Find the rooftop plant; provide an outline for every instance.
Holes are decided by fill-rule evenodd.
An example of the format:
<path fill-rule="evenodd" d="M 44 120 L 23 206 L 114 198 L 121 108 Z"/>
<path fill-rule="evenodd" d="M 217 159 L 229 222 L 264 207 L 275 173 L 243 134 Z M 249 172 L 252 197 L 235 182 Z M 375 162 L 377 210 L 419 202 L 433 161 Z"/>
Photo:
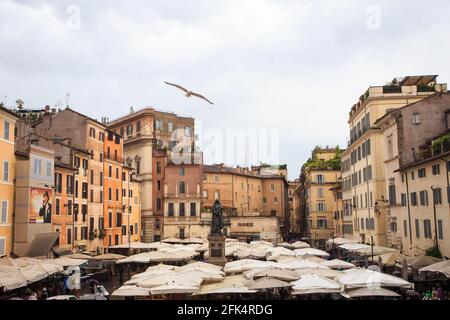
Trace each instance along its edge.
<path fill-rule="evenodd" d="M 319 159 L 318 157 L 318 153 L 322 150 L 318 145 L 313 151 L 311 156 L 306 163 L 304 167 L 307 168 L 313 168 L 325 170 L 331 169 L 334 170 L 340 170 L 341 162 L 340 157 L 342 152 L 338 146 L 334 149 L 335 151 L 335 155 L 332 159 L 328 160 Z"/>

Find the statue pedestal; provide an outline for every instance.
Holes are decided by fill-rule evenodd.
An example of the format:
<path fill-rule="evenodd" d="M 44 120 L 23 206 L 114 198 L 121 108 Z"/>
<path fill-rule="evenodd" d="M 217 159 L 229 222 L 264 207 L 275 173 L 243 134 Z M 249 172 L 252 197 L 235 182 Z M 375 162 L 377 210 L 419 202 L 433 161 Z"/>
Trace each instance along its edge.
<path fill-rule="evenodd" d="M 222 267 L 227 263 L 227 261 L 225 253 L 225 239 L 227 239 L 223 236 L 210 236 L 208 237 L 209 245 L 209 257 L 206 261 L 209 263 Z"/>

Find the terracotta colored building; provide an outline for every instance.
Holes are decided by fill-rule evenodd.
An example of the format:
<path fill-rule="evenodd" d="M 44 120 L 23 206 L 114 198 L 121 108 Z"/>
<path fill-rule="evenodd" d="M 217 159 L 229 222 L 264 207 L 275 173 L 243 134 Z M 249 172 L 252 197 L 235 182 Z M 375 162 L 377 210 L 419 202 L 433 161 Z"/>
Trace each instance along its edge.
<path fill-rule="evenodd" d="M 108 123 L 110 129 L 124 137 L 124 156 L 126 165 L 135 168 L 136 176 L 141 182 L 142 202 L 142 241 L 147 242 L 159 241 L 163 234 L 162 188 L 158 188 L 158 182 L 164 178 L 164 168 L 168 161 L 180 156 L 171 152 L 172 150 L 177 151 L 182 142 L 188 146 L 182 149 L 185 153 L 192 153 L 195 148 L 194 119 L 187 117 L 181 117 L 173 113 L 158 111 L 152 108 L 145 108 L 138 111 L 130 110 L 130 114 Z"/>
<path fill-rule="evenodd" d="M 164 200 L 163 204 L 164 214 L 164 238 L 177 237 L 182 239 L 186 238 L 195 237 L 205 238 L 208 236 L 209 228 L 202 228 L 201 220 L 202 196 L 201 192 L 203 181 L 203 165 L 178 165 L 168 164 L 165 169 L 164 186 Z"/>
<path fill-rule="evenodd" d="M 123 180 L 123 150 L 122 137 L 110 130 L 106 130 L 106 133 L 104 143 L 104 170 L 103 168 L 104 175 L 103 194 L 105 195 L 104 202 L 104 230 L 104 246 L 110 246 L 122 244 L 122 223 L 123 207 L 122 192 L 123 188 L 122 184 Z"/>
<path fill-rule="evenodd" d="M 72 147 L 89 152 L 89 157 L 78 156 L 74 156 L 72 165 L 78 169 L 74 183 L 74 189 L 75 197 L 73 211 L 75 222 L 73 229 L 73 240 L 75 245 L 86 246 L 86 249 L 94 251 L 102 251 L 104 247 L 103 233 L 104 223 L 104 188 L 103 184 L 104 178 L 105 126 L 96 120 L 75 111 L 67 107 L 65 110 L 44 115 L 40 121 L 33 125 L 34 132 L 39 135 L 50 139 L 54 139 L 62 141 Z"/>

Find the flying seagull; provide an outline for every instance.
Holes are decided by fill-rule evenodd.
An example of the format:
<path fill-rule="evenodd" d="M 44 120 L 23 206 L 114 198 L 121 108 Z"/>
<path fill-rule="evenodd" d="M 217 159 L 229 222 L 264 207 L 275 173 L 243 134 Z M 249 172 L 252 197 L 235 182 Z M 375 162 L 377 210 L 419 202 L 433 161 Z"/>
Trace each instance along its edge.
<path fill-rule="evenodd" d="M 167 82 L 164 82 L 168 85 L 173 86 L 185 92 L 186 93 L 186 97 L 189 97 L 194 96 L 202 99 L 213 105 L 215 104 L 202 95 L 199 94 L 192 91 L 190 91 L 179 85 Z"/>

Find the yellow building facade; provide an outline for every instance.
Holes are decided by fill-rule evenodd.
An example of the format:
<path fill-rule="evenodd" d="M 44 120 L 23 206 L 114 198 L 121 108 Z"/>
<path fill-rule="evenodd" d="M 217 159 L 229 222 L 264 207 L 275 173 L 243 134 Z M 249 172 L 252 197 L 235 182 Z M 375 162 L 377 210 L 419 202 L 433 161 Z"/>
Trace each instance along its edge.
<path fill-rule="evenodd" d="M 335 200 L 331 189 L 338 181 L 340 177 L 340 171 L 338 167 L 329 166 L 327 162 L 336 158 L 336 149 L 317 149 L 313 151 L 313 158 L 314 162 L 308 163 L 304 166 L 302 170 L 305 177 L 305 197 L 304 202 L 308 237 L 316 248 L 325 248 L 327 240 L 331 238 L 335 232 L 334 217 Z"/>
<path fill-rule="evenodd" d="M 15 162 L 14 145 L 14 130 L 17 117 L 11 112 L 4 107 L 0 107 L 0 165 L 1 163 L 0 172 L 0 248 L 0 257 L 9 256 L 12 250 L 13 238 L 13 215 L 15 198 L 14 197 Z"/>
<path fill-rule="evenodd" d="M 388 228 L 386 183 L 384 145 L 383 131 L 373 124 L 388 112 L 419 101 L 437 92 L 445 92 L 448 86 L 436 83 L 436 76 L 420 76 L 418 77 L 406 77 L 402 79 L 396 79 L 387 85 L 370 87 L 360 98 L 359 102 L 352 107 L 349 116 L 350 139 L 348 149 L 341 155 L 342 168 L 344 210 L 353 217 L 353 238 L 363 242 L 384 246 L 388 245 Z"/>

